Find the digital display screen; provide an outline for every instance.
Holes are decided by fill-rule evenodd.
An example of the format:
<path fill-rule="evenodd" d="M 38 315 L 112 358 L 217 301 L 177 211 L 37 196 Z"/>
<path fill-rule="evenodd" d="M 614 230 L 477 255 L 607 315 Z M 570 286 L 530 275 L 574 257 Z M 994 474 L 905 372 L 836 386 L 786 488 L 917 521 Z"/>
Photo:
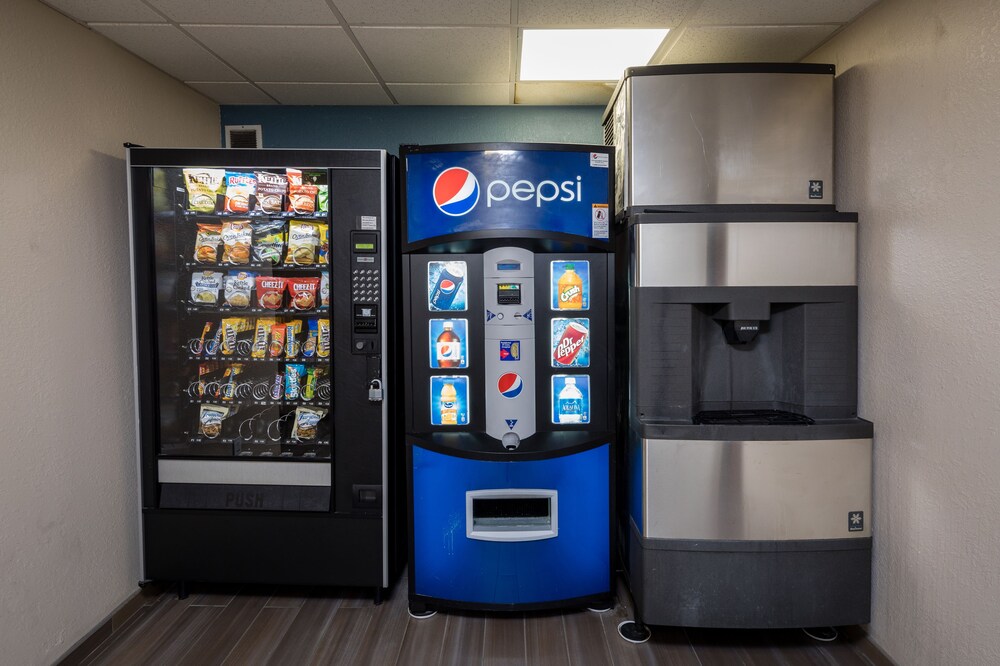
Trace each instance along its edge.
<path fill-rule="evenodd" d="M 353 252 L 358 253 L 365 253 L 372 254 L 377 252 L 377 234 L 368 232 L 352 232 L 352 242 Z"/>
<path fill-rule="evenodd" d="M 497 264 L 497 270 L 502 271 L 517 271 L 521 269 L 521 264 L 517 262 L 503 262 Z"/>
<path fill-rule="evenodd" d="M 497 305 L 517 305 L 521 304 L 521 283 L 498 283 L 497 288 Z"/>
<path fill-rule="evenodd" d="M 375 251 L 375 243 L 355 243 L 354 247 L 355 251 Z"/>

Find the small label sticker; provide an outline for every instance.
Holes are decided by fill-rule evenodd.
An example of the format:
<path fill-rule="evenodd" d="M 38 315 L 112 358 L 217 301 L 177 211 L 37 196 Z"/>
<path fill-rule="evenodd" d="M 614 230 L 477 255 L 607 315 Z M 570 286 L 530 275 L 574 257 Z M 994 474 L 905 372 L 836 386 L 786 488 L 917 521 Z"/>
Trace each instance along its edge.
<path fill-rule="evenodd" d="M 367 263 L 374 264 L 376 258 L 372 256 L 360 256 L 356 258 L 356 263 Z"/>
<path fill-rule="evenodd" d="M 607 153 L 595 152 L 590 152 L 590 166 L 594 168 L 609 168 L 609 156 Z"/>
<path fill-rule="evenodd" d="M 592 204 L 592 237 L 605 239 L 609 238 L 609 212 L 607 204 Z"/>
<path fill-rule="evenodd" d="M 849 513 L 848 520 L 848 531 L 853 532 L 864 531 L 864 511 L 854 511 Z"/>
<path fill-rule="evenodd" d="M 499 343 L 499 357 L 501 361 L 520 361 L 520 340 L 501 340 Z"/>
<path fill-rule="evenodd" d="M 823 188 L 823 180 L 809 180 L 809 199 L 824 199 Z"/>
<path fill-rule="evenodd" d="M 510 430 L 513 430 L 518 420 L 516 419 L 505 419 L 505 422 Z"/>
<path fill-rule="evenodd" d="M 360 228 L 363 230 L 377 230 L 378 226 L 378 220 L 377 216 L 360 216 Z"/>
<path fill-rule="evenodd" d="M 489 310 L 486 310 L 486 321 L 488 322 L 495 318 L 496 314 Z"/>

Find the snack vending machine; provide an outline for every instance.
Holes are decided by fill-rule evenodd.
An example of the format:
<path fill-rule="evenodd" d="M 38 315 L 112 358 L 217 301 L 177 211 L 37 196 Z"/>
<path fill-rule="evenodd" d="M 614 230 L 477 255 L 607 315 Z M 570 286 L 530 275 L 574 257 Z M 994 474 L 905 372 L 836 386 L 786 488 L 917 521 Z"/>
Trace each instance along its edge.
<path fill-rule="evenodd" d="M 395 422 L 391 288 L 397 164 L 385 151 L 161 149 L 127 146 L 130 197 L 141 537 L 143 579 L 176 582 L 182 595 L 190 581 L 367 586 L 379 600 L 401 564 L 395 549 L 394 460 L 389 446 Z"/>
<path fill-rule="evenodd" d="M 410 612 L 420 617 L 440 607 L 500 610 L 607 605 L 611 595 L 611 519 L 614 430 L 613 397 L 613 257 L 609 240 L 608 207 L 612 190 L 611 148 L 546 144 L 471 144 L 402 147 L 404 214 L 402 253 L 406 446 L 409 500 Z"/>

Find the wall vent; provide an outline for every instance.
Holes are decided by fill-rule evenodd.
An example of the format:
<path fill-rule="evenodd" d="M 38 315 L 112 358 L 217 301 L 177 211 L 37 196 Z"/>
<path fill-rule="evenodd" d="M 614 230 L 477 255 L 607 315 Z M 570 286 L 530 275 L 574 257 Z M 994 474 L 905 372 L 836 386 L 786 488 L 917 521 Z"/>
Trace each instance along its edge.
<path fill-rule="evenodd" d="M 224 127 L 225 133 L 225 148 L 262 148 L 262 131 L 260 125 L 228 125 Z"/>

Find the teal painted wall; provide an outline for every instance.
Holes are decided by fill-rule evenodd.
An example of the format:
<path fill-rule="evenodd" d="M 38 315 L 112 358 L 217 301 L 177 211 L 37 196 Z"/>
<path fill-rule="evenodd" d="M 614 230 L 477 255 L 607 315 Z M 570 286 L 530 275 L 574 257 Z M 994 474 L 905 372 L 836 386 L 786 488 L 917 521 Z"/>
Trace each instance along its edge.
<path fill-rule="evenodd" d="M 593 106 L 552 107 L 548 106 L 386 106 L 360 107 L 331 106 L 221 106 L 221 125 L 262 125 L 263 146 L 269 148 L 381 148 L 398 155 L 398 145 L 473 142 L 499 142 L 516 141 L 603 144 L 601 118 L 604 108 Z"/>

